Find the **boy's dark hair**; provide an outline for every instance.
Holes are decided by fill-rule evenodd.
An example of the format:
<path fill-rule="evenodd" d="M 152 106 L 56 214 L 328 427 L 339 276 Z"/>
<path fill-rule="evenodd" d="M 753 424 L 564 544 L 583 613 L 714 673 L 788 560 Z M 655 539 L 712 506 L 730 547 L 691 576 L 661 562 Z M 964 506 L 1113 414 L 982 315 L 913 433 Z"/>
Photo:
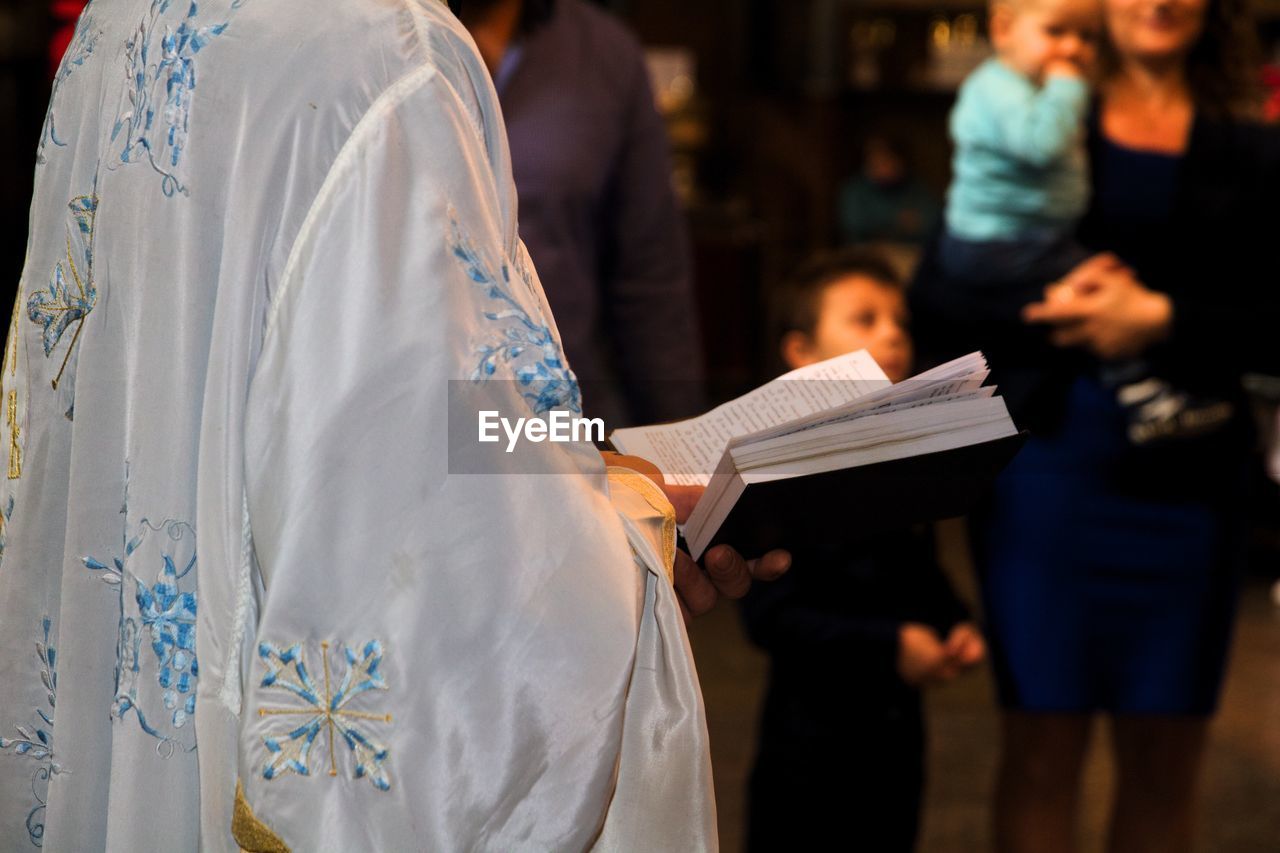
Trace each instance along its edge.
<path fill-rule="evenodd" d="M 773 301 L 774 341 L 780 343 L 784 335 L 795 330 L 811 336 L 815 330 L 823 291 L 835 281 L 851 276 L 863 276 L 889 287 L 901 289 L 903 284 L 896 270 L 881 252 L 867 248 L 849 248 L 819 254 L 808 260 L 777 290 Z"/>

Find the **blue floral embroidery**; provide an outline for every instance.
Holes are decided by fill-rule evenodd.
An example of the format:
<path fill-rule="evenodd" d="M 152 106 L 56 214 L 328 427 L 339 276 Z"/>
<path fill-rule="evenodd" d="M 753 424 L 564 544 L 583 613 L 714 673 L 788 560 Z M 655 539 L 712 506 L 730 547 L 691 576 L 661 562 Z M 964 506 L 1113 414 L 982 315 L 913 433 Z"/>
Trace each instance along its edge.
<path fill-rule="evenodd" d="M 149 632 L 152 648 L 159 663 L 158 683 L 164 688 L 163 701 L 166 708 L 173 711 L 172 721 L 175 727 L 182 727 L 194 710 L 195 700 L 194 689 L 198 668 L 195 650 L 196 592 L 179 592 L 177 581 L 178 575 L 172 558 L 166 554 L 160 580 L 151 588 L 138 581 L 135 595 L 144 630 Z M 186 697 L 179 707 L 180 696 Z"/>
<path fill-rule="evenodd" d="M 136 534 L 123 545 L 124 557 L 113 557 L 109 563 L 85 556 L 82 563 L 118 592 L 120 611 L 117 646 L 116 687 L 113 715 L 121 719 L 132 714 L 143 731 L 160 741 L 158 749 L 166 758 L 177 749 L 190 752 L 195 749 L 194 736 L 188 724 L 194 714 L 199 667 L 196 652 L 196 623 L 198 598 L 192 573 L 196 565 L 195 531 L 188 523 L 169 520 L 155 526 L 144 518 L 138 525 Z M 152 649 L 159 693 L 158 702 L 155 689 L 144 687 L 141 677 L 144 661 L 142 650 L 144 640 Z M 146 564 L 158 558 L 161 565 L 155 584 L 149 584 L 134 574 L 129 567 L 142 559 Z M 126 608 L 126 580 L 132 584 L 134 610 Z M 154 534 L 163 532 L 168 544 L 157 547 L 150 543 Z M 145 559 L 138 552 L 147 544 Z"/>
<path fill-rule="evenodd" d="M 55 650 L 50 644 L 51 621 L 47 616 L 42 619 L 44 641 L 36 643 L 38 657 L 41 663 L 40 678 L 46 692 L 48 711 L 37 708 L 35 712 L 40 721 L 33 726 L 13 724 L 20 737 L 14 738 L 0 737 L 0 750 L 12 750 L 13 755 L 21 755 L 39 763 L 32 775 L 31 789 L 37 803 L 27 815 L 26 826 L 31 843 L 41 848 L 44 833 L 43 814 L 46 806 L 49 778 L 63 769 L 54 760 L 52 740 L 57 679 Z"/>
<path fill-rule="evenodd" d="M 49 358 L 67 329 L 74 323 L 78 326 L 59 370 L 52 383 L 57 388 L 78 340 L 85 320 L 96 304 L 98 296 L 93 274 L 93 246 L 94 224 L 98 202 L 97 195 L 91 194 L 74 198 L 68 205 L 71 219 L 66 228 L 66 256 L 56 264 L 48 290 L 35 290 L 26 302 L 29 319 L 43 327 L 42 342 L 45 356 Z"/>
<path fill-rule="evenodd" d="M 540 415 L 557 408 L 581 414 L 581 398 L 577 380 L 565 359 L 558 340 L 547 323 L 534 320 L 510 292 L 511 278 L 510 266 L 504 262 L 497 276 L 467 237 L 454 216 L 452 220 L 452 250 L 472 282 L 483 290 L 486 298 L 505 306 L 498 310 L 483 312 L 483 316 L 494 325 L 496 339 L 478 346 L 475 353 L 481 358 L 471 376 L 473 383 L 496 377 L 500 365 L 507 366 L 520 386 L 526 390 L 521 392 L 535 414 Z M 526 277 L 524 282 L 531 290 L 532 286 Z"/>
<path fill-rule="evenodd" d="M 54 105 L 58 91 L 62 83 L 73 74 L 75 70 L 82 66 L 93 52 L 102 33 L 97 27 L 92 15 L 86 10 L 77 22 L 74 34 L 53 81 L 49 104 L 46 112 L 37 154 L 37 163 L 42 164 L 46 162 L 44 151 L 48 141 L 59 147 L 65 147 L 67 143 L 57 137 L 54 118 Z"/>
<path fill-rule="evenodd" d="M 289 772 L 310 777 L 311 749 L 323 729 L 327 734 L 330 776 L 338 776 L 335 734 L 345 743 L 354 761 L 354 777 L 358 779 L 368 776 L 377 790 L 388 791 L 390 783 L 383 765 L 389 753 L 388 748 L 378 743 L 361 728 L 358 721 L 391 722 L 391 715 L 348 710 L 346 706 L 357 696 L 368 691 L 389 689 L 380 671 L 383 648 L 378 640 L 369 640 L 358 653 L 348 646 L 341 646 L 347 669 L 335 691 L 331 680 L 328 642 L 321 642 L 323 686 L 318 685 L 307 669 L 300 644 L 295 644 L 282 651 L 269 643 L 259 643 L 259 655 L 268 668 L 260 686 L 287 691 L 304 702 L 304 707 L 264 707 L 259 709 L 259 716 L 289 716 L 301 718 L 297 726 L 287 730 L 263 738 L 269 756 L 262 775 L 269 781 Z"/>
<path fill-rule="evenodd" d="M 125 46 L 130 86 L 125 92 L 109 139 L 114 143 L 124 132 L 120 161 L 124 164 L 145 160 L 162 178 L 161 187 L 165 196 L 190 195 L 173 171 L 179 164 L 189 134 L 192 94 L 197 82 L 196 55 L 225 30 L 230 20 L 202 26 L 197 23 L 198 4 L 192 1 L 176 29 L 161 20 L 174 0 L 153 0 L 149 13 Z M 233 12 L 241 6 L 240 0 L 230 6 Z"/>
<path fill-rule="evenodd" d="M 8 525 L 11 520 L 15 506 L 15 499 L 12 495 L 7 498 L 2 514 L 0 512 L 0 561 L 3 557 L 7 538 Z"/>

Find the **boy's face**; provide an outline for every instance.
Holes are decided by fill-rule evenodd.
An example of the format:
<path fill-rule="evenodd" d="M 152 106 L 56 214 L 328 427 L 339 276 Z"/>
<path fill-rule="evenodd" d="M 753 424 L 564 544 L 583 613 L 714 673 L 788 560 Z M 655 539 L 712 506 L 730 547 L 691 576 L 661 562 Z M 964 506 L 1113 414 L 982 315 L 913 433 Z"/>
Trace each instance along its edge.
<path fill-rule="evenodd" d="M 816 324 L 812 335 L 796 332 L 789 333 L 782 342 L 782 354 L 789 367 L 794 368 L 865 348 L 894 383 L 907 377 L 911 366 L 912 344 L 906 329 L 906 306 L 901 289 L 863 275 L 850 275 L 833 281 L 820 293 Z"/>
<path fill-rule="evenodd" d="M 1017 71 L 1037 83 L 1043 82 L 1047 68 L 1056 63 L 1071 63 L 1083 76 L 1090 73 L 1096 61 L 1103 20 L 1102 5 L 1096 0 L 1016 0 L 1016 4 L 1000 3 L 992 9 L 991 32 L 993 42 L 1002 59 Z"/>

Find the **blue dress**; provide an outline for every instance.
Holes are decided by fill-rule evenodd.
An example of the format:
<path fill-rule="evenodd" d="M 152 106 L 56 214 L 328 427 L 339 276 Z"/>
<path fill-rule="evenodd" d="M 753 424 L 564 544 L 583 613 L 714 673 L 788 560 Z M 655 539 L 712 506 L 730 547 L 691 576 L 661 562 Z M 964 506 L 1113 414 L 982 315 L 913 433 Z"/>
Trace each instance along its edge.
<path fill-rule="evenodd" d="M 1118 473 L 1132 468 L 1138 452 L 1125 441 L 1125 417 L 1112 391 L 1087 372 L 1075 378 L 1059 430 L 1033 437 L 999 480 L 990 505 L 974 519 L 974 537 L 1001 701 L 1007 708 L 1045 712 L 1107 711 L 1130 714 L 1210 714 L 1216 706 L 1229 645 L 1237 585 L 1230 515 L 1212 502 L 1192 497 L 1163 497 L 1131 488 Z M 1104 141 L 1097 148 L 1095 213 L 1129 232 L 1158 233 L 1172 206 L 1181 157 L 1132 150 Z"/>

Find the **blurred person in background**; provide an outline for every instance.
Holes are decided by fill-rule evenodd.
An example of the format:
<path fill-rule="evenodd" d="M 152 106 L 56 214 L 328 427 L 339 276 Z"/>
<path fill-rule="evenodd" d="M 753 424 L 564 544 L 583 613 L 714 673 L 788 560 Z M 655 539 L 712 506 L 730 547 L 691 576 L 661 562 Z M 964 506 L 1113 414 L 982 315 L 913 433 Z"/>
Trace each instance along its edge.
<path fill-rule="evenodd" d="M 1102 27 L 1102 0 L 1000 0 L 991 7 L 991 37 L 997 53 L 966 78 L 949 121 L 954 148 L 954 177 L 948 194 L 945 229 L 938 255 L 943 272 L 953 281 L 996 287 L 1027 280 L 1056 281 L 1091 254 L 1075 238 L 1089 199 L 1088 159 L 1084 132 Z M 1233 416 L 1233 408 L 1226 400 L 1197 398 L 1154 374 L 1146 360 L 1107 361 L 1098 375 L 1114 392 L 1128 419 L 1128 438 L 1136 444 L 1214 431 Z"/>
<path fill-rule="evenodd" d="M 1185 852 L 1192 846 L 1197 785 L 1209 721 L 1217 706 L 1231 636 L 1242 541 L 1239 485 L 1253 447 L 1239 383 L 1242 372 L 1276 368 L 1277 262 L 1274 247 L 1280 191 L 1280 150 L 1274 129 L 1260 125 L 1256 32 L 1249 11 L 1239 0 L 1104 0 L 1106 32 L 1097 100 L 1087 124 L 1092 199 L 1077 236 L 1095 253 L 1056 283 L 1032 278 L 984 288 L 982 281 L 956 282 L 927 256 L 912 296 L 921 337 L 940 357 L 981 347 L 988 353 L 1004 396 L 1033 437 L 999 482 L 987 510 L 974 518 L 973 535 L 1004 719 L 1002 758 L 995 804 L 996 849 L 1008 853 L 1073 851 L 1081 767 L 1095 713 L 1110 714 L 1118 779 L 1109 840 L 1112 853 Z M 1129 439 L 1124 412 L 1100 376 L 1106 361 L 1142 358 L 1183 389 L 1233 403 L 1232 417 L 1211 431 L 1138 446 Z"/>
<path fill-rule="evenodd" d="M 604 418 L 609 427 L 677 419 L 702 412 L 702 360 L 685 223 L 674 192 L 668 139 L 664 123 L 656 108 L 641 46 L 617 19 L 584 0 L 466 0 L 460 12 L 493 76 L 507 125 L 519 201 L 521 234 L 546 286 L 568 356 L 581 383 L 588 414 Z"/>
<path fill-rule="evenodd" d="M 752 590 L 743 601 L 742 614 L 750 639 L 769 654 L 770 667 L 755 766 L 751 777 L 747 848 L 753 852 L 830 849 L 834 845 L 884 853 L 908 853 L 915 848 L 924 783 L 925 735 L 921 690 L 950 681 L 979 663 L 986 656 L 983 639 L 937 563 L 930 527 L 924 525 L 852 540 L 828 530 L 795 531 L 789 542 L 795 566 L 782 581 Z M 908 376 L 913 362 L 903 288 L 890 262 L 876 251 L 850 248 L 813 259 L 779 292 L 777 310 L 780 354 L 789 370 L 864 348 L 895 383 Z M 875 501 L 874 493 L 857 499 Z"/>
<path fill-rule="evenodd" d="M 850 245 L 882 241 L 911 244 L 922 244 L 936 226 L 941 207 L 934 193 L 915 176 L 908 147 L 905 141 L 882 133 L 873 133 L 865 139 L 860 172 L 849 179 L 842 188 L 839 199 L 839 215 L 842 244 Z"/>

